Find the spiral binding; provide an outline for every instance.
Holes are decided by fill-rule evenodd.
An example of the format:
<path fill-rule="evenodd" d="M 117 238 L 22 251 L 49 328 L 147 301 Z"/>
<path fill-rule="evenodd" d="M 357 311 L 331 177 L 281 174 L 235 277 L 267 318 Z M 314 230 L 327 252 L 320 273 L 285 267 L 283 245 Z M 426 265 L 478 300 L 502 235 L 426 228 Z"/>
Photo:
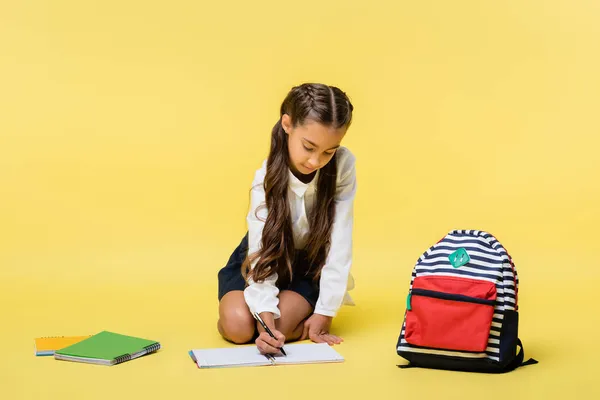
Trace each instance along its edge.
<path fill-rule="evenodd" d="M 118 364 L 127 361 L 131 360 L 131 355 L 127 354 L 125 354 L 121 356 L 115 358 L 115 364 Z"/>
<path fill-rule="evenodd" d="M 34 338 L 35 340 L 46 339 L 61 339 L 75 337 L 73 336 L 68 336 L 62 335 L 60 336 L 43 336 Z M 74 335 L 76 336 L 87 337 L 91 337 L 91 335 Z"/>
<path fill-rule="evenodd" d="M 34 339 L 59 339 L 71 337 L 72 336 L 42 336 Z M 84 336 L 86 335 L 82 335 L 80 336 Z"/>
<path fill-rule="evenodd" d="M 147 352 L 145 353 L 150 353 L 155 352 L 159 350 L 161 346 L 160 343 L 154 343 L 154 344 L 147 346 L 144 347 L 144 350 Z"/>
<path fill-rule="evenodd" d="M 143 351 L 134 354 L 134 357 L 130 354 L 125 354 L 121 356 L 116 357 L 114 363 L 117 364 L 132 360 L 134 358 L 136 358 L 142 355 L 147 354 L 158 351 L 161 347 L 159 343 L 156 343 L 151 345 L 143 347 Z"/>

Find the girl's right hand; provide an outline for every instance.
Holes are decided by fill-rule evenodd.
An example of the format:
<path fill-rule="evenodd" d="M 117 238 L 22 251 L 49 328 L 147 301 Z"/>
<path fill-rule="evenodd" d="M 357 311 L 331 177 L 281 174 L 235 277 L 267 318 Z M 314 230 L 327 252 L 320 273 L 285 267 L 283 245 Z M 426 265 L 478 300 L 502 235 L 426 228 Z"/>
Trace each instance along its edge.
<path fill-rule="evenodd" d="M 285 338 L 282 333 L 272 328 L 270 328 L 275 338 L 272 338 L 266 331 L 262 331 L 258 337 L 255 342 L 261 354 L 279 354 L 282 352 L 280 350 L 283 346 L 285 342 Z"/>

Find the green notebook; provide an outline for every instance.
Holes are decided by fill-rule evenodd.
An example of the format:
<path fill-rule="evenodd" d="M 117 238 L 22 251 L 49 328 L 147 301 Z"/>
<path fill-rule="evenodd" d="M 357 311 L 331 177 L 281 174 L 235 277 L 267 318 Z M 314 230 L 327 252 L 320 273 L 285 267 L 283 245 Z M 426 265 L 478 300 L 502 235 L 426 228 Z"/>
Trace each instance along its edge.
<path fill-rule="evenodd" d="M 60 350 L 56 351 L 54 355 L 55 359 L 60 360 L 106 365 L 113 365 L 128 361 L 160 350 L 160 344 L 155 341 L 103 331 L 87 339 Z"/>

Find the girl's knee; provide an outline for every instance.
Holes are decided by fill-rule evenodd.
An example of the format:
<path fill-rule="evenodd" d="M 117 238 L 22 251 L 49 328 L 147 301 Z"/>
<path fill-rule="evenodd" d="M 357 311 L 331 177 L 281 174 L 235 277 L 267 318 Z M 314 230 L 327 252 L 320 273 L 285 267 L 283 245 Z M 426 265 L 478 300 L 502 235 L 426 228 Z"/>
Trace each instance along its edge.
<path fill-rule="evenodd" d="M 285 319 L 281 318 L 275 321 L 276 329 L 285 336 L 286 340 L 290 338 L 293 328 L 290 324 L 286 323 Z"/>
<path fill-rule="evenodd" d="M 299 322 L 295 319 L 286 318 L 286 316 L 282 314 L 281 318 L 276 321 L 276 327 L 278 331 L 282 333 L 285 337 L 287 341 L 293 341 L 299 339 L 302 333 L 304 321 Z"/>
<path fill-rule="evenodd" d="M 242 344 L 250 342 L 253 339 L 255 331 L 255 322 L 248 310 L 241 307 L 233 307 L 225 310 L 221 313 L 221 317 L 218 323 L 219 331 L 224 338 L 236 344 Z"/>

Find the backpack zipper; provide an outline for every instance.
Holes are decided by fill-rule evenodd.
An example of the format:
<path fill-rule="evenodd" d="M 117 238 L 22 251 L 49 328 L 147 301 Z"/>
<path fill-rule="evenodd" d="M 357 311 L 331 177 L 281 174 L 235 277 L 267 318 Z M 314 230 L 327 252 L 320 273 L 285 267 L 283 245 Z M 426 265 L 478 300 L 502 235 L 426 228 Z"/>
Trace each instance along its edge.
<path fill-rule="evenodd" d="M 411 301 L 412 295 L 415 295 L 429 297 L 445 300 L 458 301 L 474 303 L 493 306 L 496 304 L 496 300 L 491 300 L 456 294 L 447 293 L 423 289 L 413 288 L 409 293 L 407 300 L 407 310 L 412 310 Z"/>

